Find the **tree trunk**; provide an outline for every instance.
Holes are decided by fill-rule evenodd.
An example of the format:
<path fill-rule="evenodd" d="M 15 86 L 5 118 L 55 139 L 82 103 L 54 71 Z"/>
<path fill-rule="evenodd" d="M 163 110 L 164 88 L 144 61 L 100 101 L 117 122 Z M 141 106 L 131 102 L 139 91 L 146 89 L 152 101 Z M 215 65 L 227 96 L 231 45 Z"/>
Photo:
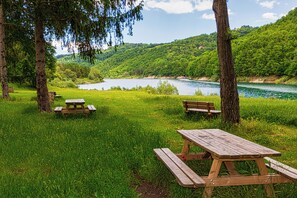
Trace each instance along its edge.
<path fill-rule="evenodd" d="M 42 20 L 41 19 L 37 17 L 35 24 L 35 40 L 36 60 L 36 79 L 37 97 L 38 107 L 39 111 L 44 112 L 51 112 L 50 104 L 48 94 L 47 82 L 45 66 L 45 41 L 43 33 L 43 29 L 44 29 Z"/>
<path fill-rule="evenodd" d="M 5 21 L 4 17 L 3 6 L 2 1 L 0 1 L 0 70 L 2 89 L 2 96 L 4 99 L 8 99 L 9 98 L 8 87 L 7 68 L 6 60 L 5 43 L 5 29 L 4 25 Z"/>
<path fill-rule="evenodd" d="M 229 25 L 227 4 L 226 0 L 213 0 L 213 10 L 215 14 L 216 21 L 217 27 L 217 44 L 218 54 L 220 69 L 220 91 L 221 99 L 222 119 L 224 122 L 233 124 L 241 122 L 240 121 L 239 104 L 239 100 L 237 88 L 237 83 L 232 55 L 231 40 L 230 30 Z"/>

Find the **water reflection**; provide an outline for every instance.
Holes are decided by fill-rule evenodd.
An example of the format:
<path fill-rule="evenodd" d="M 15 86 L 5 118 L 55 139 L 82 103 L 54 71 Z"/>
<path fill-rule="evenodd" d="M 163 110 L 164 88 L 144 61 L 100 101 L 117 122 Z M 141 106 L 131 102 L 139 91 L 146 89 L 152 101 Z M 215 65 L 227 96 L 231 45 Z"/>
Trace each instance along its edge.
<path fill-rule="evenodd" d="M 201 91 L 203 95 L 220 95 L 220 87 L 219 83 L 215 82 L 211 82 L 199 81 L 184 79 L 180 80 L 176 79 L 105 79 L 105 82 L 101 83 L 91 84 L 87 84 L 79 85 L 79 89 L 88 89 L 107 90 L 113 87 L 121 86 L 119 87 L 130 89 L 137 86 L 145 87 L 148 85 L 153 87 L 157 87 L 160 81 L 167 81 L 175 86 L 178 90 L 180 95 L 194 95 L 197 90 Z M 270 98 L 293 99 L 297 99 L 297 85 L 284 85 L 264 84 L 238 83 L 238 89 L 239 95 L 245 97 L 261 97 Z"/>

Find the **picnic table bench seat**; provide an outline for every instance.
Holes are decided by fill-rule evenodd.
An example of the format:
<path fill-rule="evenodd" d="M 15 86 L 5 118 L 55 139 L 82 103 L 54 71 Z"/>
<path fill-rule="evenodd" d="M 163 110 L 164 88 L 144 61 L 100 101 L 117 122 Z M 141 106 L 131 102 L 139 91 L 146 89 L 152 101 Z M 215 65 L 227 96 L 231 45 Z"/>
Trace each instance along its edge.
<path fill-rule="evenodd" d="M 176 178 L 179 184 L 184 187 L 188 187 L 190 188 L 197 187 L 201 187 L 205 186 L 205 181 L 199 176 L 190 168 L 178 157 L 169 149 L 167 148 L 156 148 L 158 149 L 154 149 L 154 151 L 157 156 L 169 169 Z"/>
<path fill-rule="evenodd" d="M 195 101 L 191 101 L 185 100 L 183 102 L 184 109 L 185 107 L 185 112 L 188 113 L 192 111 L 193 112 L 198 112 L 207 113 L 209 115 L 217 115 L 221 113 L 221 111 L 215 109 L 214 103 L 210 102 Z"/>
<path fill-rule="evenodd" d="M 63 107 L 55 107 L 54 112 L 59 113 L 61 113 L 63 109 Z"/>
<path fill-rule="evenodd" d="M 280 174 L 290 179 L 290 180 L 297 181 L 297 169 L 295 169 L 291 167 L 273 159 L 268 157 L 263 158 L 267 161 L 266 166 L 269 168 L 274 170 Z"/>
<path fill-rule="evenodd" d="M 88 110 L 91 112 L 95 112 L 96 110 L 95 106 L 93 105 L 87 105 Z"/>

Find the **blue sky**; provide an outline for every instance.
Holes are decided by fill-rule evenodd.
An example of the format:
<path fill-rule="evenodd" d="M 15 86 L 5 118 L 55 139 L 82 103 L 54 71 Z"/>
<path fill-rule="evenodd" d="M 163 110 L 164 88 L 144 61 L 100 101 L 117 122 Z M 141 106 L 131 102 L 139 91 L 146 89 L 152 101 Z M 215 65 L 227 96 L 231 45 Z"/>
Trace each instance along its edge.
<path fill-rule="evenodd" d="M 133 27 L 133 36 L 131 36 L 124 34 L 124 41 L 127 43 L 164 43 L 171 42 L 177 39 L 182 39 L 206 33 L 211 33 L 216 31 L 216 25 L 214 19 L 212 8 L 212 4 L 213 0 L 144 0 L 143 19 L 142 21 L 137 21 Z M 291 10 L 297 6 L 297 0 L 229 0 L 228 4 L 230 25 L 231 29 L 237 28 L 245 25 L 256 26 L 260 26 L 274 22 L 278 19 L 285 15 Z M 58 54 L 63 53 L 60 49 L 58 46 L 57 51 Z"/>

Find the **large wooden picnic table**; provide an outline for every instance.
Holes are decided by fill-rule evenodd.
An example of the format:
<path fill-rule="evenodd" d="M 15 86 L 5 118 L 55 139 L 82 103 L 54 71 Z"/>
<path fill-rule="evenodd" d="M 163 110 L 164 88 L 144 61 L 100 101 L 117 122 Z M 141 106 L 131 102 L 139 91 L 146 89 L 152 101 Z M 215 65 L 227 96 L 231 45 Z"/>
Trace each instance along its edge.
<path fill-rule="evenodd" d="M 280 152 L 271 149 L 260 145 L 237 136 L 218 129 L 207 129 L 199 130 L 193 129 L 195 130 L 178 130 L 177 132 L 182 135 L 184 142 L 181 154 L 177 154 L 177 156 L 185 161 L 187 160 L 212 159 L 212 164 L 208 176 L 201 176 L 205 183 L 205 188 L 203 197 L 211 197 L 214 186 L 230 186 L 256 184 L 264 184 L 265 190 L 268 196 L 274 196 L 274 192 L 272 183 L 280 183 L 293 182 L 289 179 L 280 174 L 270 174 L 265 164 L 264 157 L 281 156 Z M 234 163 L 236 161 L 245 161 L 247 160 L 251 160 L 255 161 L 260 174 L 248 176 L 239 174 Z M 203 149 L 206 152 L 198 153 L 190 153 L 190 146 L 197 146 Z M 225 176 L 219 176 L 219 174 L 222 164 L 224 164 L 229 174 Z M 296 172 L 296 170 L 290 169 L 292 167 L 288 167 L 288 169 Z"/>

